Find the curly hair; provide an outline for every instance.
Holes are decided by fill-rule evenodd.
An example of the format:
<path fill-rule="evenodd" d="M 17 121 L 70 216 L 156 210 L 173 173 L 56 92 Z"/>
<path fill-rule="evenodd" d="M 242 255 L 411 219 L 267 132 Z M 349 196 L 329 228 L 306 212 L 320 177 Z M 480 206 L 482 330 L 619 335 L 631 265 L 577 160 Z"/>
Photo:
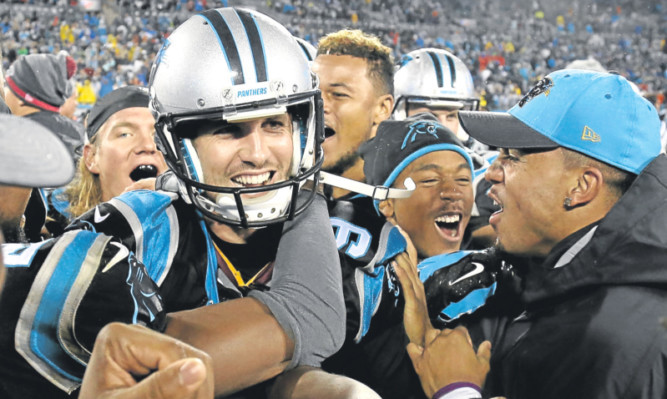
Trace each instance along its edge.
<path fill-rule="evenodd" d="M 347 55 L 364 59 L 368 62 L 368 75 L 372 80 L 375 88 L 380 95 L 389 94 L 393 95 L 394 90 L 393 86 L 394 62 L 390 48 L 382 44 L 378 37 L 359 30 L 344 29 L 330 34 L 320 39 L 318 46 L 317 55 Z"/>

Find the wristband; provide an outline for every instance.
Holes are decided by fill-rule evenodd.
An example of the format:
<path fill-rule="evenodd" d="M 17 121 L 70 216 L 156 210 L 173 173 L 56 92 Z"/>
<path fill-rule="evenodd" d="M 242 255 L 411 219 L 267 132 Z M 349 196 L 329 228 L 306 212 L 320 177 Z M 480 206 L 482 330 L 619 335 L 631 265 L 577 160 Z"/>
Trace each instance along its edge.
<path fill-rule="evenodd" d="M 475 384 L 467 382 L 458 382 L 449 384 L 444 387 L 440 388 L 432 397 L 432 399 L 466 399 L 481 398 L 481 388 Z"/>

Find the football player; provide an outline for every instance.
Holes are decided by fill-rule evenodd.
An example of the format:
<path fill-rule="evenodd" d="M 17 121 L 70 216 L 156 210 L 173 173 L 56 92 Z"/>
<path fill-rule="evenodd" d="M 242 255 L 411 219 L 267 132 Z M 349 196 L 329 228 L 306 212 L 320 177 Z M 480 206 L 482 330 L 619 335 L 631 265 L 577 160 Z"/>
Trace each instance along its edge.
<path fill-rule="evenodd" d="M 309 176 L 317 182 L 322 156 L 323 123 L 317 82 L 300 47 L 284 27 L 262 14 L 241 9 L 227 8 L 208 10 L 185 21 L 166 40 L 153 65 L 149 87 L 156 126 L 171 173 L 159 176 L 155 191 L 135 190 L 100 204 L 77 220 L 62 237 L 37 244 L 6 248 L 12 292 L 2 298 L 0 317 L 5 328 L 0 336 L 3 361 L 0 367 L 0 383 L 6 397 L 65 397 L 78 388 L 95 339 L 102 326 L 115 321 L 143 325 L 176 337 L 208 353 L 214 361 L 216 395 L 238 391 L 298 366 L 315 366 L 338 349 L 344 336 L 344 314 L 338 258 L 324 198 L 305 187 Z M 259 393 L 246 391 L 245 395 L 255 397 Z"/>
<path fill-rule="evenodd" d="M 489 151 L 488 147 L 471 138 L 460 126 L 458 115 L 460 110 L 478 110 L 480 101 L 475 92 L 472 75 L 462 60 L 446 50 L 431 48 L 413 50 L 402 57 L 394 76 L 394 94 L 396 101 L 392 114 L 394 119 L 401 120 L 413 115 L 425 112 L 433 114 L 446 127 L 456 134 L 466 147 L 472 150 L 475 163 L 474 181 L 475 203 L 470 224 L 468 228 L 473 240 L 466 245 L 470 248 L 482 249 L 491 246 L 495 239 L 495 234 L 488 224 L 488 216 L 498 209 L 486 195 L 490 186 L 483 178 L 485 171 L 497 156 L 497 151 Z"/>

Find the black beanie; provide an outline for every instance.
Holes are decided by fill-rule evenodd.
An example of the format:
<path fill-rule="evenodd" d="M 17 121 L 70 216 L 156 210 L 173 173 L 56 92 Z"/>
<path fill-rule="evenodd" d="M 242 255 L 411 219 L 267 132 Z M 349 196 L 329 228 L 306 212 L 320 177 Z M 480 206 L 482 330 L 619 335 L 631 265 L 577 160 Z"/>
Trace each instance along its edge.
<path fill-rule="evenodd" d="M 364 161 L 364 172 L 367 184 L 391 187 L 400 173 L 413 161 L 426 154 L 435 151 L 449 150 L 459 153 L 468 163 L 472 172 L 473 164 L 470 156 L 462 143 L 451 130 L 440 124 L 432 114 L 421 113 L 400 121 L 394 120 L 387 120 L 380 123 L 375 137 L 361 145 L 359 152 Z"/>
<path fill-rule="evenodd" d="M 128 108 L 141 107 L 148 108 L 149 102 L 149 92 L 145 87 L 135 86 L 124 86 L 109 93 L 97 101 L 86 118 L 86 132 L 88 140 L 92 139 L 104 123 L 114 114 L 124 109 Z"/>

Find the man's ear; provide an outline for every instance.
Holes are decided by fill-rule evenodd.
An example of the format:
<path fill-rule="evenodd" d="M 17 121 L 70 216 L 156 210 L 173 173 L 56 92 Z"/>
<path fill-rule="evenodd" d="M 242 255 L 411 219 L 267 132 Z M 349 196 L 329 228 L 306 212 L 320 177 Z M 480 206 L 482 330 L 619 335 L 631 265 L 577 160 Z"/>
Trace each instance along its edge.
<path fill-rule="evenodd" d="M 382 215 L 389 221 L 393 221 L 394 219 L 394 211 L 393 200 L 389 199 L 387 200 L 381 201 L 378 205 L 379 210 Z"/>
<path fill-rule="evenodd" d="M 601 193 L 603 187 L 604 179 L 602 172 L 598 168 L 591 166 L 582 168 L 574 186 L 570 188 L 568 196 L 571 200 L 570 205 L 572 208 L 585 205 L 596 199 Z"/>
<path fill-rule="evenodd" d="M 373 117 L 373 126 L 377 126 L 383 121 L 389 119 L 393 110 L 394 104 L 394 100 L 393 95 L 389 94 L 381 95 L 377 100 Z"/>
<path fill-rule="evenodd" d="M 89 143 L 84 145 L 82 159 L 83 162 L 85 162 L 86 167 L 91 173 L 96 175 L 100 173 L 99 169 L 95 155 L 97 150 L 95 146 Z"/>

